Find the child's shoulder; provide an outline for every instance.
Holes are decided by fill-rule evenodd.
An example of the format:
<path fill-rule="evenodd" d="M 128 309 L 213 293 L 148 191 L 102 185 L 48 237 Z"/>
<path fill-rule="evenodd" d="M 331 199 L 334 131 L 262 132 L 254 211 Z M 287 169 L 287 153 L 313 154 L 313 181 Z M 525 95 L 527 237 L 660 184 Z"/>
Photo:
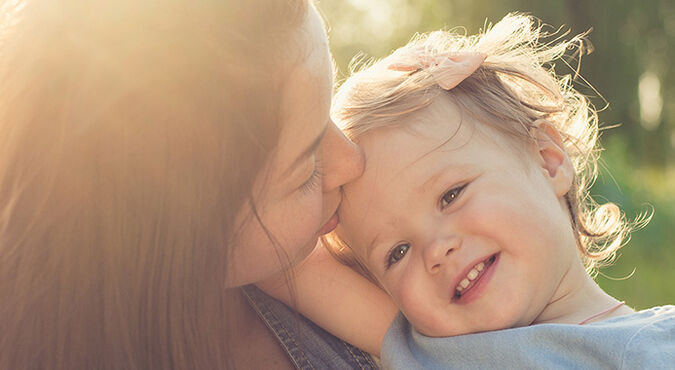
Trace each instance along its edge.
<path fill-rule="evenodd" d="M 635 325 L 637 330 L 634 335 L 633 341 L 640 339 L 642 340 L 652 337 L 657 337 L 665 335 L 664 339 L 669 338 L 672 345 L 675 345 L 675 306 L 671 305 L 664 306 L 658 306 L 643 310 L 627 316 L 624 320 L 630 325 Z M 619 316 L 616 320 L 622 319 Z"/>
<path fill-rule="evenodd" d="M 620 355 L 620 368 L 632 369 L 651 368 L 669 368 L 675 361 L 675 306 L 669 305 L 649 308 L 629 315 L 621 316 L 588 325 L 589 328 L 594 326 L 607 335 L 617 335 L 624 338 L 623 342 L 615 343 L 620 346 L 616 349 Z"/>
<path fill-rule="evenodd" d="M 668 305 L 666 306 L 659 306 L 637 312 L 628 316 L 607 320 L 611 324 L 613 320 L 627 325 L 634 326 L 634 333 L 627 342 L 623 351 L 621 368 L 644 368 L 648 366 L 654 368 L 664 368 L 671 367 L 675 361 L 675 306 Z"/>
<path fill-rule="evenodd" d="M 636 312 L 636 315 L 639 315 L 647 317 L 652 317 L 658 320 L 667 319 L 671 319 L 675 317 L 675 305 L 665 305 L 661 306 L 657 306 Z"/>
<path fill-rule="evenodd" d="M 627 353 L 631 351 L 631 348 L 650 347 L 656 348 L 663 344 L 675 349 L 675 306 L 671 305 L 663 305 L 650 308 L 635 312 L 631 314 L 620 316 L 578 327 L 579 334 L 593 336 L 620 339 L 614 343 L 620 345 L 622 350 Z"/>
<path fill-rule="evenodd" d="M 642 315 L 647 317 L 652 316 L 660 318 L 664 318 L 675 315 L 675 305 L 665 305 L 661 306 L 657 306 L 642 310 L 635 313 L 637 315 Z"/>
<path fill-rule="evenodd" d="M 649 328 L 670 328 L 671 331 L 675 326 L 675 305 L 665 305 L 663 306 L 657 306 L 639 311 L 632 314 L 621 316 L 591 324 L 589 326 L 593 325 L 611 327 L 630 327 L 634 330 L 637 330 L 636 335 L 643 330 L 649 330 Z"/>
<path fill-rule="evenodd" d="M 670 368 L 675 361 L 675 306 L 660 306 L 586 325 L 556 324 L 543 324 L 444 338 L 430 338 L 417 333 L 402 315 L 398 316 L 388 331 L 383 344 L 382 353 L 382 362 L 396 368 L 445 368 L 449 365 L 458 368 L 470 367 L 489 368 L 571 368 L 585 369 L 606 368 Z"/>

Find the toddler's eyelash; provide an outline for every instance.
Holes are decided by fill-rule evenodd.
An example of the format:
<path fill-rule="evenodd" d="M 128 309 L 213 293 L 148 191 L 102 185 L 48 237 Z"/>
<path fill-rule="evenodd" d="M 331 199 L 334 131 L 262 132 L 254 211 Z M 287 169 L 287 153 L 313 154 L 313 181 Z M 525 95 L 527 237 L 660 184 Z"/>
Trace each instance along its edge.
<path fill-rule="evenodd" d="M 321 180 L 323 176 L 323 169 L 320 160 L 317 158 L 315 162 L 315 166 L 314 170 L 310 176 L 298 189 L 305 194 L 308 194 L 319 188 L 321 184 Z"/>
<path fill-rule="evenodd" d="M 439 200 L 439 205 L 441 210 L 447 207 L 453 203 L 461 194 L 468 184 L 463 184 L 465 185 L 458 186 L 451 189 L 442 194 Z"/>
<path fill-rule="evenodd" d="M 393 265 L 399 262 L 407 253 L 410 248 L 410 243 L 402 243 L 396 245 L 391 249 L 387 255 L 385 263 L 386 269 L 388 269 Z M 399 254 L 398 256 L 396 255 L 397 251 Z"/>

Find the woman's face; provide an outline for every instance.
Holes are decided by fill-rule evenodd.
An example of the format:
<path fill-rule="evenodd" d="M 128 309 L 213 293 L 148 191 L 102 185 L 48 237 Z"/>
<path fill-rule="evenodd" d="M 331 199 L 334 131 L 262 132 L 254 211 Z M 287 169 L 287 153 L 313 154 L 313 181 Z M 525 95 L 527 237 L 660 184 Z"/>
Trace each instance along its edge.
<path fill-rule="evenodd" d="M 229 260 L 226 285 L 230 287 L 240 286 L 267 278 L 302 260 L 312 251 L 319 236 L 333 230 L 338 223 L 337 210 L 341 202 L 340 186 L 360 176 L 363 170 L 363 156 L 359 148 L 345 137 L 331 120 L 329 114 L 332 95 L 333 71 L 327 40 L 322 21 L 314 8 L 310 8 L 308 16 L 301 28 L 297 45 L 306 48 L 306 57 L 294 67 L 286 78 L 281 101 L 281 114 L 282 130 L 278 148 L 268 167 L 263 170 L 257 179 L 254 188 L 256 210 L 261 222 L 257 221 L 251 207 L 247 204 L 239 214 L 235 229 L 240 231 Z"/>

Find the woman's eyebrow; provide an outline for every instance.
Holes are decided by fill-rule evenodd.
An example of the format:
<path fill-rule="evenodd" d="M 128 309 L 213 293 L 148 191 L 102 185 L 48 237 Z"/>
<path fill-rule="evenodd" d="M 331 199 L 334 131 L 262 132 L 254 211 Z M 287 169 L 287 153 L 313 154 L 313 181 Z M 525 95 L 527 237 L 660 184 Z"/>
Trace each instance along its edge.
<path fill-rule="evenodd" d="M 308 157 L 316 151 L 320 144 L 328 129 L 330 123 L 327 123 L 324 127 L 322 131 L 314 140 L 292 163 L 284 172 L 282 176 L 284 177 L 289 175 L 296 168 Z"/>

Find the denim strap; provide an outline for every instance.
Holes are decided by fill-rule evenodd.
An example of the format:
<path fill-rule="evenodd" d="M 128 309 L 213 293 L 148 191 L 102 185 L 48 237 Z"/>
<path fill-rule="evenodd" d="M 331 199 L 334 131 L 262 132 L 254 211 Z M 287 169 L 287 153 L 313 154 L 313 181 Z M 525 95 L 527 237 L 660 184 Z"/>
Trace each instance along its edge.
<path fill-rule="evenodd" d="M 294 364 L 299 369 L 379 369 L 370 355 L 330 334 L 284 304 L 267 295 L 252 284 L 241 288 L 250 305 L 273 333 Z"/>

